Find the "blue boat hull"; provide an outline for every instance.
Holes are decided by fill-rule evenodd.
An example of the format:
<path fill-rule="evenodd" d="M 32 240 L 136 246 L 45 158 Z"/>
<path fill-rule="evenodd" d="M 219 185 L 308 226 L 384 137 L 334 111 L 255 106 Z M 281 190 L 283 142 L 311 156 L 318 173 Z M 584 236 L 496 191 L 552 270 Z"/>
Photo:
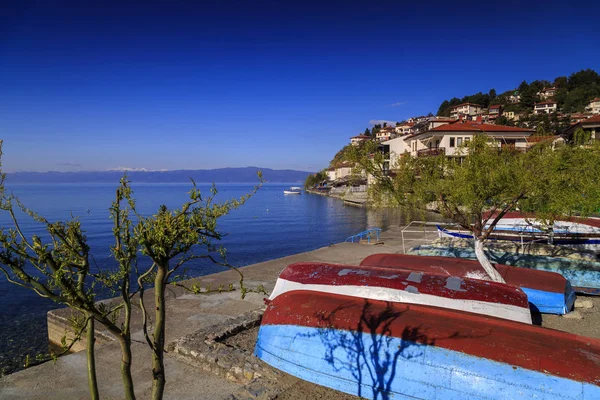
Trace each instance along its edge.
<path fill-rule="evenodd" d="M 261 325 L 255 350 L 255 355 L 274 367 L 310 382 L 364 398 L 383 399 L 470 400 L 481 399 L 512 399 L 585 400 L 600 399 L 600 387 L 521 368 L 447 349 L 369 332 L 350 331 L 289 325 Z"/>
<path fill-rule="evenodd" d="M 527 295 L 531 310 L 538 313 L 564 315 L 572 310 L 576 297 L 576 293 L 569 285 L 568 289 L 564 294 L 544 291 L 524 287 L 520 287 L 525 293 Z"/>

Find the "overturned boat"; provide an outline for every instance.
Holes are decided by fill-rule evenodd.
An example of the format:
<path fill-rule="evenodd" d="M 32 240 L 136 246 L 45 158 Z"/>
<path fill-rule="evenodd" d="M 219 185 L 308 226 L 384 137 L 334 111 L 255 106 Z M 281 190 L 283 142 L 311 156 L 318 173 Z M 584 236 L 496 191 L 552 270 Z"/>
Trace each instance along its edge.
<path fill-rule="evenodd" d="M 496 263 L 525 268 L 533 269 L 558 273 L 565 277 L 571 284 L 575 292 L 593 295 L 600 295 L 600 262 L 596 262 L 583 259 L 578 259 L 509 252 L 485 249 L 485 254 L 492 263 Z M 434 244 L 430 245 L 420 245 L 410 249 L 407 253 L 413 255 L 451 257 L 475 260 L 477 259 L 473 248 L 466 246 L 457 246 L 437 245 Z"/>
<path fill-rule="evenodd" d="M 489 240 L 504 240 L 525 243 L 546 243 L 571 247 L 581 249 L 600 250 L 600 218 L 584 218 L 574 217 L 546 223 L 535 219 L 535 216 L 519 212 L 507 212 L 496 224 L 490 235 Z M 473 238 L 471 233 L 450 225 L 437 225 L 438 233 L 440 237 L 462 238 L 467 239 Z"/>
<path fill-rule="evenodd" d="M 495 267 L 507 284 L 519 287 L 524 291 L 528 298 L 532 311 L 551 314 L 566 314 L 571 310 L 576 299 L 576 295 L 568 280 L 558 273 L 515 267 L 496 263 Z M 381 253 L 368 256 L 359 265 L 368 266 L 395 268 L 467 278 L 488 280 L 489 278 L 481 265 L 479 261 L 452 257 L 424 256 L 405 254 L 389 254 Z"/>
<path fill-rule="evenodd" d="M 422 305 L 389 302 L 313 291 L 293 291 L 279 295 L 269 303 L 263 316 L 255 349 L 255 355 L 272 366 L 307 381 L 361 397 L 379 399 L 400 398 L 423 399 L 516 399 L 595 400 L 600 398 L 600 340 L 488 316 Z"/>
<path fill-rule="evenodd" d="M 519 288 L 511 285 L 462 277 L 444 275 L 435 273 L 365 266 L 357 266 L 311 262 L 292 264 L 285 268 L 279 276 L 270 298 L 272 300 L 285 293 L 298 290 L 333 293 L 378 300 L 428 305 L 488 315 L 529 324 L 532 320 L 527 295 Z"/>

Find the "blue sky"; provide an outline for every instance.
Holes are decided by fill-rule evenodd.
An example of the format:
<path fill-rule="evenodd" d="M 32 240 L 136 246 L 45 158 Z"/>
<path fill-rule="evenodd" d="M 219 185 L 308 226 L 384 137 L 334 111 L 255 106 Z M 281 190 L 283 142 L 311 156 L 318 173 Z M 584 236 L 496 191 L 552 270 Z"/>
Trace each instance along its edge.
<path fill-rule="evenodd" d="M 0 138 L 4 140 L 3 166 L 6 171 L 99 170 L 121 167 L 156 169 L 199 169 L 252 166 L 315 171 L 324 168 L 336 152 L 373 120 L 399 120 L 436 111 L 442 100 L 495 88 L 499 93 L 517 86 L 522 80 L 551 79 L 590 67 L 600 72 L 600 3 L 555 1 L 449 2 L 410 2 L 292 1 L 88 1 L 29 1 L 4 3 L 0 17 Z"/>

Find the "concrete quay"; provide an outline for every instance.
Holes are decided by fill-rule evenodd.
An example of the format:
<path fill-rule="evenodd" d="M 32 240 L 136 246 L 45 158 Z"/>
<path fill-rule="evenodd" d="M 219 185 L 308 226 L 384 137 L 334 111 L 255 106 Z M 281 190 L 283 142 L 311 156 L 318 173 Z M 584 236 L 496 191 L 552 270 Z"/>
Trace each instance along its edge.
<path fill-rule="evenodd" d="M 167 384 L 165 394 L 166 399 L 202 399 L 271 398 L 297 383 L 296 379 L 279 373 L 248 354 L 220 343 L 218 339 L 229 331 L 258 324 L 256 316 L 264 309 L 263 295 L 250 293 L 242 301 L 239 291 L 199 295 L 195 295 L 179 287 L 170 287 L 168 292 L 166 333 L 169 352 L 166 356 Z M 85 351 L 62 356 L 56 363 L 49 362 L 0 378 L 0 399 L 89 399 L 87 384 Z M 295 262 L 316 261 L 349 264 L 356 264 L 370 254 L 401 251 L 400 228 L 395 226 L 381 235 L 382 244 L 368 245 L 341 243 L 311 251 L 252 265 L 242 268 L 246 286 L 255 287 L 261 284 L 269 291 L 273 289 L 277 276 L 285 266 Z M 119 346 L 104 332 L 99 332 L 97 351 L 97 369 L 101 399 L 119 399 L 123 397 L 119 366 L 120 358 Z M 133 373 L 137 398 L 150 398 L 152 380 L 151 369 L 151 353 L 142 335 L 138 308 L 134 308 L 132 320 L 133 344 Z M 67 326 L 65 322 L 72 311 L 66 308 L 48 312 L 48 330 L 52 340 L 59 341 Z M 221 284 L 238 283 L 239 275 L 234 271 L 226 271 L 189 281 L 214 288 Z M 147 291 L 146 298 L 152 300 L 152 291 Z M 259 378 L 267 379 L 264 384 Z M 153 309 L 150 301 L 148 308 Z"/>

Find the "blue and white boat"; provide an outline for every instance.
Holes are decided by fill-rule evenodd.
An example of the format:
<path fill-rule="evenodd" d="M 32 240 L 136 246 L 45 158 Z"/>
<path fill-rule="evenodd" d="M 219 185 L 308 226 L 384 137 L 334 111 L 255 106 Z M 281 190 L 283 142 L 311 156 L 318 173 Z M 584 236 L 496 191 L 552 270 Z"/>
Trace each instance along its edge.
<path fill-rule="evenodd" d="M 300 290 L 284 293 L 270 301 L 263 316 L 255 349 L 255 355 L 272 366 L 304 380 L 357 396 L 371 399 L 472 400 L 540 399 L 553 400 L 600 400 L 600 340 L 493 317 L 436 307 L 366 299 L 336 294 Z"/>
<path fill-rule="evenodd" d="M 485 253 L 492 263 L 502 264 L 519 267 L 559 273 L 568 280 L 576 292 L 594 295 L 600 295 L 600 262 L 596 262 L 583 259 L 577 259 L 562 257 L 554 257 L 539 255 L 518 253 L 495 249 L 485 249 Z M 461 247 L 429 245 L 420 245 L 411 249 L 406 253 L 416 255 L 425 256 L 452 257 L 476 260 L 477 258 L 473 247 Z"/>
<path fill-rule="evenodd" d="M 557 220 L 547 226 L 533 216 L 518 212 L 509 212 L 499 219 L 490 236 L 490 240 L 505 240 L 524 243 L 546 243 L 588 250 L 600 250 L 600 218 L 580 218 L 574 217 L 563 220 Z M 455 226 L 444 226 L 437 226 L 439 236 L 466 239 L 472 239 L 472 233 L 459 229 Z"/>

